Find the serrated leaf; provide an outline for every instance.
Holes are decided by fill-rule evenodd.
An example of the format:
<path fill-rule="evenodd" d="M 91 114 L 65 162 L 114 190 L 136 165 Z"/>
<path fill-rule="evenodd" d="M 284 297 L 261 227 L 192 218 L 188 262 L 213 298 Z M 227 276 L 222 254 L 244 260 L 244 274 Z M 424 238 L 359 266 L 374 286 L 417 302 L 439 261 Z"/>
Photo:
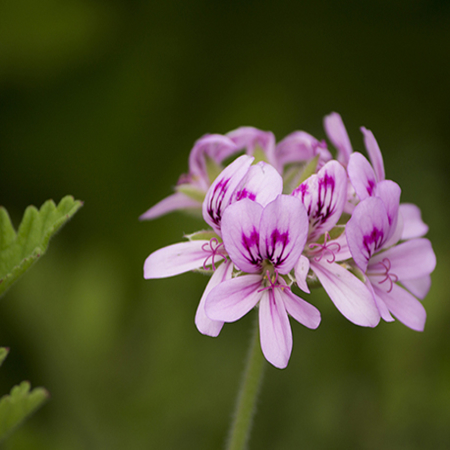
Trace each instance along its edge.
<path fill-rule="evenodd" d="M 66 196 L 60 202 L 57 207 L 52 200 L 46 201 L 38 211 L 33 205 L 27 208 L 17 233 L 15 231 L 5 208 L 0 207 L 0 296 L 42 255 L 47 249 L 50 238 L 71 218 L 82 205 L 81 201 L 75 200 L 70 196 Z"/>
<path fill-rule="evenodd" d="M 22 421 L 38 409 L 49 397 L 48 392 L 42 388 L 36 388 L 31 391 L 29 382 L 25 381 L 19 385 L 13 387 L 9 395 L 3 396 L 0 400 L 0 442 L 2 442 L 14 428 L 18 426 Z"/>

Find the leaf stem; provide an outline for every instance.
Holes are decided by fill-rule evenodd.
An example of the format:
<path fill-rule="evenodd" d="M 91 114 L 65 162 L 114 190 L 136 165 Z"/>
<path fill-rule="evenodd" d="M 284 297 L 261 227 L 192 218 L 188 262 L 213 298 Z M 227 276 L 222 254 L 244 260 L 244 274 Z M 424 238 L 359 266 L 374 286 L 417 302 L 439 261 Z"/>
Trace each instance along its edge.
<path fill-rule="evenodd" d="M 262 377 L 265 365 L 265 360 L 260 348 L 259 337 L 258 315 L 256 315 L 255 325 L 247 359 L 246 367 L 244 372 L 238 397 L 232 424 L 228 440 L 227 450 L 243 450 L 247 448 L 252 422 L 256 407 L 256 401 L 261 385 Z"/>

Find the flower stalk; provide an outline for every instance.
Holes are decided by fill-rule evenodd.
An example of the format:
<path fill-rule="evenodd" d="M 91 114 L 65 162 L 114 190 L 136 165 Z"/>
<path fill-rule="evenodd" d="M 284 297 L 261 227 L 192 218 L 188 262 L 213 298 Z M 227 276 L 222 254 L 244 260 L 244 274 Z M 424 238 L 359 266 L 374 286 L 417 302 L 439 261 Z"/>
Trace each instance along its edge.
<path fill-rule="evenodd" d="M 261 386 L 264 369 L 266 365 L 259 343 L 259 339 L 258 316 L 256 314 L 254 328 L 247 359 L 246 366 L 241 383 L 241 387 L 238 395 L 236 407 L 228 439 L 226 450 L 243 450 L 247 448 L 247 444 L 249 440 L 253 417 L 256 409 L 256 403 Z"/>

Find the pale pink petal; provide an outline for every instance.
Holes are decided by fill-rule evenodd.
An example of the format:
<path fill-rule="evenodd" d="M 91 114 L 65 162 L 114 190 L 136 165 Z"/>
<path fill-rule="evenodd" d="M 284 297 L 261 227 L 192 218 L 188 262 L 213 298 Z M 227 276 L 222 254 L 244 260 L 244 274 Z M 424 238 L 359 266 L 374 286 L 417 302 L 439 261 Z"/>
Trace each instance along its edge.
<path fill-rule="evenodd" d="M 276 169 L 263 161 L 251 166 L 243 180 L 241 182 L 240 186 L 236 189 L 231 202 L 238 201 L 247 198 L 265 206 L 282 193 L 283 187 L 283 179 Z"/>
<path fill-rule="evenodd" d="M 234 153 L 238 151 L 237 147 L 231 139 L 225 136 L 218 134 L 208 134 L 197 140 L 190 153 L 189 160 L 189 168 L 190 174 L 196 177 L 199 184 L 206 190 L 213 180 L 209 180 L 206 167 L 206 157 L 210 158 L 217 163 L 219 163 Z"/>
<path fill-rule="evenodd" d="M 346 235 L 349 248 L 355 262 L 360 269 L 365 272 L 369 261 L 373 254 L 382 249 L 390 230 L 386 208 L 382 200 L 376 197 L 369 197 L 358 204 L 355 208 L 351 217 L 346 226 Z"/>
<path fill-rule="evenodd" d="M 428 231 L 428 226 L 422 221 L 420 209 L 416 205 L 407 203 L 402 203 L 404 204 L 400 204 L 400 213 L 402 216 L 404 221 L 403 232 L 400 239 L 405 240 L 424 236 Z"/>
<path fill-rule="evenodd" d="M 328 241 L 328 245 L 333 249 L 336 248 L 336 244 L 338 244 L 338 250 L 334 252 L 335 261 L 338 262 L 344 261 L 348 259 L 352 258 L 352 256 L 348 245 L 345 230 L 339 237 L 333 240 Z"/>
<path fill-rule="evenodd" d="M 308 274 L 310 266 L 309 260 L 305 255 L 301 255 L 298 261 L 294 267 L 294 271 L 297 285 L 303 291 L 310 294 L 310 291 L 306 281 L 306 278 Z"/>
<path fill-rule="evenodd" d="M 319 310 L 309 303 L 294 294 L 289 290 L 285 289 L 277 293 L 281 298 L 288 313 L 298 322 L 311 329 L 315 329 L 320 325 L 321 317 Z M 275 289 L 276 292 L 279 289 Z"/>
<path fill-rule="evenodd" d="M 366 280 L 365 284 L 368 289 L 372 294 L 379 312 L 382 319 L 386 321 L 386 322 L 390 322 L 394 321 L 394 319 L 391 315 L 386 305 L 382 299 L 377 295 L 376 294 L 372 286 L 371 282 L 369 278 L 366 278 Z"/>
<path fill-rule="evenodd" d="M 308 230 L 308 220 L 306 211 L 300 200 L 294 197 L 286 195 L 280 195 L 264 209 L 261 216 L 260 231 L 260 242 L 261 254 L 264 258 L 270 260 L 279 273 L 286 274 L 290 272 L 299 258 L 303 250 L 306 241 Z"/>
<path fill-rule="evenodd" d="M 296 189 L 291 195 L 298 198 L 303 202 L 308 213 L 310 228 L 308 241 L 313 242 L 320 236 L 334 227 L 342 214 L 347 198 L 347 175 L 345 170 L 341 164 L 335 161 L 330 161 L 323 166 L 317 174 L 311 176 Z"/>
<path fill-rule="evenodd" d="M 352 186 L 353 186 L 358 197 L 361 201 L 370 196 L 375 195 L 377 181 L 375 173 L 372 167 L 366 158 L 360 153 L 356 152 L 351 154 L 347 170 Z"/>
<path fill-rule="evenodd" d="M 243 275 L 223 282 L 211 290 L 205 301 L 205 311 L 207 316 L 211 319 L 226 322 L 233 322 L 239 319 L 249 312 L 259 301 L 264 291 L 261 290 L 262 279 L 261 275 Z"/>
<path fill-rule="evenodd" d="M 221 222 L 222 216 L 225 210 L 230 203 L 235 190 L 239 185 L 249 169 L 254 159 L 246 155 L 242 155 L 225 168 L 219 175 L 208 190 L 202 206 L 203 217 L 206 222 L 220 235 Z"/>
<path fill-rule="evenodd" d="M 334 112 L 324 118 L 324 125 L 325 131 L 329 139 L 338 151 L 337 160 L 346 167 L 348 163 L 350 156 L 353 151 L 348 134 L 342 120 L 341 116 L 337 113 Z"/>
<path fill-rule="evenodd" d="M 378 144 L 372 132 L 364 127 L 361 127 L 360 129 L 364 136 L 364 141 L 366 149 L 368 153 L 377 178 L 377 182 L 384 181 L 385 177 L 384 165 L 382 155 Z"/>
<path fill-rule="evenodd" d="M 225 249 L 236 266 L 241 270 L 248 273 L 255 273 L 260 271 L 263 259 L 260 249 L 260 233 L 259 229 L 263 207 L 259 204 L 248 199 L 244 199 L 229 206 L 225 211 L 222 222 L 222 232 Z"/>
<path fill-rule="evenodd" d="M 211 320 L 206 314 L 205 309 L 205 302 L 207 297 L 213 288 L 225 281 L 231 279 L 233 270 L 233 265 L 230 260 L 219 265 L 212 275 L 205 289 L 196 312 L 195 323 L 198 329 L 202 334 L 214 337 L 218 336 L 223 326 L 224 322 Z"/>
<path fill-rule="evenodd" d="M 424 299 L 428 293 L 430 289 L 431 285 L 431 277 L 432 276 L 428 275 L 417 279 L 407 280 L 402 280 L 403 286 L 415 296 L 420 299 Z"/>
<path fill-rule="evenodd" d="M 436 257 L 429 240 L 424 238 L 419 238 L 404 242 L 376 255 L 372 257 L 369 264 L 367 274 L 379 273 L 383 264 L 388 264 L 390 273 L 395 275 L 399 281 L 410 280 L 423 277 L 430 274 L 435 268 L 436 264 Z"/>
<path fill-rule="evenodd" d="M 281 298 L 281 294 L 275 290 L 264 291 L 261 300 L 259 310 L 259 320 L 261 349 L 266 359 L 273 365 L 278 368 L 285 368 L 289 360 L 292 348 L 292 333 L 288 316 Z"/>
<path fill-rule="evenodd" d="M 385 180 L 378 183 L 376 192 L 376 196 L 382 199 L 386 208 L 386 210 L 390 228 L 387 239 L 389 239 L 394 233 L 397 227 L 398 215 L 400 201 L 401 189 L 398 184 L 391 180 Z"/>
<path fill-rule="evenodd" d="M 272 132 L 263 131 L 256 128 L 246 126 L 248 127 L 241 127 L 226 134 L 235 144 L 238 150 L 245 150 L 248 155 L 253 155 L 256 147 L 258 147 L 264 152 L 267 157 L 267 161 L 273 165 L 275 165 L 275 160 L 274 156 L 275 150 L 275 137 Z"/>
<path fill-rule="evenodd" d="M 375 327 L 379 322 L 380 316 L 371 292 L 367 288 L 362 282 L 347 270 L 335 263 L 332 263 L 311 261 L 311 268 L 318 278 L 323 287 L 339 311 L 349 320 L 357 325 L 364 326 Z"/>
<path fill-rule="evenodd" d="M 144 278 L 146 279 L 170 277 L 176 275 L 202 267 L 205 260 L 208 256 L 209 252 L 204 250 L 202 247 L 209 244 L 209 241 L 201 240 L 193 241 L 179 243 L 162 248 L 154 252 L 145 260 L 144 267 Z"/>
<path fill-rule="evenodd" d="M 150 220 L 164 215 L 168 213 L 176 210 L 189 209 L 201 209 L 201 203 L 195 200 L 180 192 L 177 192 L 165 198 L 156 204 L 139 217 L 140 220 Z"/>
<path fill-rule="evenodd" d="M 394 283 L 392 291 L 388 293 L 375 286 L 373 287 L 377 295 L 383 300 L 390 311 L 397 319 L 410 328 L 419 331 L 423 331 L 426 319 L 426 312 L 420 301 L 404 289 Z"/>
<path fill-rule="evenodd" d="M 333 158 L 328 150 L 325 142 L 321 142 L 319 141 L 311 135 L 303 131 L 296 131 L 290 134 L 277 144 L 275 152 L 278 164 L 283 167 L 288 164 L 299 162 L 304 162 L 310 160 L 319 154 L 321 162 L 318 166 L 321 167 L 326 162 Z"/>

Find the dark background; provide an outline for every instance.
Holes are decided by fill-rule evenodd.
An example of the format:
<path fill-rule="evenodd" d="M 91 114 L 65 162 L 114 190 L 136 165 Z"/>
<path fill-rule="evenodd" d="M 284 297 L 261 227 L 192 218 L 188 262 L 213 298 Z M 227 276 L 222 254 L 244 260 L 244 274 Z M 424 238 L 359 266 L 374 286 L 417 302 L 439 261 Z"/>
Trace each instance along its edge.
<path fill-rule="evenodd" d="M 194 141 L 207 132 L 224 133 L 246 124 L 273 131 L 278 139 L 299 128 L 323 139 L 322 117 L 334 110 L 342 114 L 355 150 L 362 150 L 361 124 L 373 131 L 382 149 L 387 176 L 402 186 L 402 201 L 419 204 L 438 258 L 432 289 L 424 302 L 428 315 L 426 330 L 419 334 L 396 322 L 365 330 L 346 321 L 320 291 L 304 297 L 322 310 L 322 325 L 313 332 L 292 321 L 295 347 L 287 370 L 267 368 L 254 426 L 251 449 L 447 449 L 450 445 L 450 307 L 448 289 L 450 262 L 448 232 L 449 215 L 450 105 L 450 2 L 437 0 L 356 2 L 323 0 L 303 2 L 190 0 L 157 2 L 77 0 L 3 1 L 0 8 L 0 203 L 8 209 L 17 227 L 26 206 L 72 194 L 86 205 L 53 241 L 47 254 L 0 302 L 0 344 L 12 349 L 0 372 L 0 395 L 25 378 L 50 390 L 51 400 L 4 445 L 5 449 L 55 450 L 102 449 L 219 449 L 223 445 L 242 371 L 253 318 L 226 325 L 218 338 L 203 337 L 194 326 L 195 310 L 207 280 L 199 274 L 187 274 L 171 279 L 146 281 L 141 277 L 144 258 L 155 249 L 182 240 L 182 235 L 203 227 L 203 223 L 178 212 L 152 222 L 138 222 L 138 216 L 170 192 L 180 173 L 187 171 L 187 158 Z"/>

